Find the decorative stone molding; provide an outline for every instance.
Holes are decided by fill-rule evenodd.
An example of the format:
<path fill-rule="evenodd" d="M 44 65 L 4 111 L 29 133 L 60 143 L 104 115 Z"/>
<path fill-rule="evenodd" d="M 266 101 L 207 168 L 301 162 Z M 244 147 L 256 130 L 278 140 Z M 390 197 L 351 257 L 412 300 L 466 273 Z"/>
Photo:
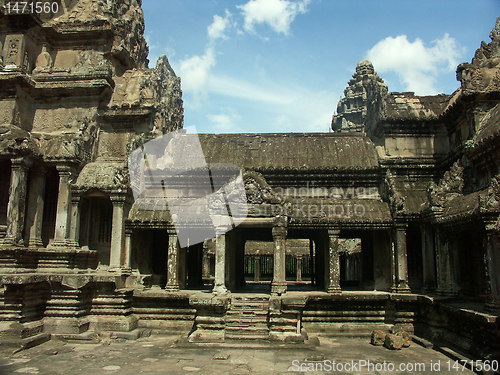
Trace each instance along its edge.
<path fill-rule="evenodd" d="M 387 191 L 388 198 L 391 210 L 394 216 L 398 214 L 405 211 L 406 207 L 405 206 L 405 197 L 397 190 L 395 178 L 389 169 L 388 169 L 386 173 L 384 181 Z"/>
<path fill-rule="evenodd" d="M 464 169 L 460 160 L 457 160 L 448 171 L 444 173 L 443 177 L 438 184 L 431 183 L 428 188 L 427 193 L 428 199 L 431 207 L 444 207 L 446 202 L 462 194 L 464 183 Z"/>

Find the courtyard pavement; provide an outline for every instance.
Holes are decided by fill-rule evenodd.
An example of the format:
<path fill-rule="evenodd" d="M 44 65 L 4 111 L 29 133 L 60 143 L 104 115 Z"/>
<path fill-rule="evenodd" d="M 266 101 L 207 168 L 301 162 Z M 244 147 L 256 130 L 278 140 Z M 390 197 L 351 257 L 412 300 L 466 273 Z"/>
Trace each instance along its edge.
<path fill-rule="evenodd" d="M 433 349 L 425 348 L 413 343 L 411 347 L 398 351 L 391 351 L 382 347 L 376 347 L 369 344 L 369 338 L 334 338 L 320 337 L 320 345 L 316 347 L 271 345 L 259 348 L 244 344 L 228 346 L 201 347 L 186 343 L 177 336 L 153 336 L 132 341 L 105 339 L 98 343 L 68 343 L 57 340 L 53 340 L 39 346 L 15 354 L 0 345 L 0 375 L 17 374 L 71 375 L 76 374 L 94 375 L 177 374 L 284 374 L 307 373 L 355 374 L 474 374 L 466 369 L 458 368 L 452 360 Z"/>

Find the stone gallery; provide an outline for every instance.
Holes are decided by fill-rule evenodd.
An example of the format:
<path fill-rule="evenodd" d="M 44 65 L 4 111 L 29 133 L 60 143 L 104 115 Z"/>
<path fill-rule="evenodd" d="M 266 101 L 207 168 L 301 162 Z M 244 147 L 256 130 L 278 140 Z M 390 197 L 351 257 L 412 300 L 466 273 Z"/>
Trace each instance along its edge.
<path fill-rule="evenodd" d="M 405 330 L 434 344 L 476 358 L 490 358 L 500 352 L 500 251 L 498 246 L 500 201 L 500 20 L 492 30 L 489 43 L 483 42 L 471 62 L 457 66 L 458 89 L 450 95 L 417 96 L 410 92 L 390 92 L 369 61 L 360 61 L 338 105 L 329 133 L 243 134 L 196 134 L 207 167 L 167 173 L 162 164 L 146 160 L 144 188 L 138 196 L 129 156 L 173 132 L 183 137 L 183 105 L 180 81 L 163 55 L 152 69 L 148 66 L 141 0 L 110 1 L 84 0 L 60 2 L 57 11 L 38 14 L 0 10 L 0 343 L 25 349 L 53 338 L 88 340 L 100 335 L 133 339 L 149 333 L 177 332 L 191 342 L 245 340 L 303 343 L 319 332 L 335 335 L 368 335 L 373 330 Z M 198 215 L 195 220 L 180 220 L 187 208 L 173 214 L 172 196 L 177 190 L 188 203 L 207 194 L 202 178 L 204 172 L 226 179 L 224 184 L 211 183 L 216 199 L 208 199 L 208 211 L 214 206 L 229 208 L 235 195 L 231 183 L 238 180 L 242 188 L 237 202 L 246 214 L 232 225 L 234 206 L 224 215 Z M 168 153 L 167 144 L 156 157 Z"/>

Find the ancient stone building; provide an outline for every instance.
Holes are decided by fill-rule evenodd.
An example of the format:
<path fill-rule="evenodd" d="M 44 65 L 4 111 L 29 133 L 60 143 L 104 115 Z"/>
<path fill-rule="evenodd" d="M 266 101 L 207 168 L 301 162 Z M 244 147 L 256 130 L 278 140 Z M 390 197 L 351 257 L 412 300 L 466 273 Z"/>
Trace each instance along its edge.
<path fill-rule="evenodd" d="M 150 195 L 135 197 L 128 156 L 163 135 L 184 128 L 180 81 L 164 56 L 159 59 L 154 69 L 149 69 L 140 0 L 113 1 L 81 0 L 61 2 L 56 14 L 0 13 L 0 336 L 1 343 L 29 347 L 52 337 L 90 339 L 96 335 L 135 338 L 150 330 L 180 332 L 192 341 L 248 339 L 302 342 L 315 332 L 365 334 L 375 328 L 403 328 L 440 346 L 482 358 L 499 351 L 500 253 L 498 246 L 500 201 L 499 190 L 500 23 L 491 31 L 491 42 L 482 44 L 471 63 L 461 64 L 456 71 L 461 87 L 450 95 L 424 96 L 390 92 L 369 61 L 360 61 L 332 120 L 332 132 L 280 134 L 201 134 L 197 137 L 208 165 L 232 164 L 241 174 L 247 213 L 242 223 L 229 230 L 222 230 L 208 217 L 191 224 L 191 233 L 207 233 L 205 240 L 181 246 L 176 219 L 160 193 L 166 186 L 153 183 L 165 170 L 148 164 Z M 199 191 L 199 170 L 176 175 L 175 186 Z"/>

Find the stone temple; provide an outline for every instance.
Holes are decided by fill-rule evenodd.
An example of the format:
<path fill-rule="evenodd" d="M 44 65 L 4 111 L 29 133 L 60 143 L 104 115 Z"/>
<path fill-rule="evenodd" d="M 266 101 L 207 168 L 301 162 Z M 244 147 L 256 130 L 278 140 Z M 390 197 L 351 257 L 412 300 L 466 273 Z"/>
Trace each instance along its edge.
<path fill-rule="evenodd" d="M 150 332 L 178 332 L 191 342 L 245 340 L 303 343 L 320 331 L 335 335 L 365 335 L 376 329 L 402 329 L 441 347 L 479 359 L 500 353 L 500 218 L 500 19 L 490 34 L 491 42 L 482 43 L 471 62 L 457 66 L 458 89 L 450 95 L 417 96 L 410 92 L 390 92 L 369 61 L 360 61 L 338 105 L 329 133 L 253 134 L 198 134 L 207 165 L 231 164 L 239 169 L 248 214 L 240 223 L 222 231 L 209 216 L 190 224 L 190 233 L 215 233 L 201 241 L 181 245 L 179 229 L 153 178 L 149 183 L 153 196 L 135 197 L 128 156 L 154 139 L 183 129 L 183 105 L 180 81 L 163 55 L 152 69 L 148 66 L 141 0 L 65 0 L 55 14 L 7 13 L 5 6 L 0 12 L 0 343 L 25 349 L 54 337 L 85 340 L 100 335 L 133 339 Z M 190 191 L 200 190 L 198 170 L 172 175 L 171 184 Z M 162 167 L 148 164 L 149 176 L 162 175 Z M 159 205 L 142 204 L 149 199 Z"/>

